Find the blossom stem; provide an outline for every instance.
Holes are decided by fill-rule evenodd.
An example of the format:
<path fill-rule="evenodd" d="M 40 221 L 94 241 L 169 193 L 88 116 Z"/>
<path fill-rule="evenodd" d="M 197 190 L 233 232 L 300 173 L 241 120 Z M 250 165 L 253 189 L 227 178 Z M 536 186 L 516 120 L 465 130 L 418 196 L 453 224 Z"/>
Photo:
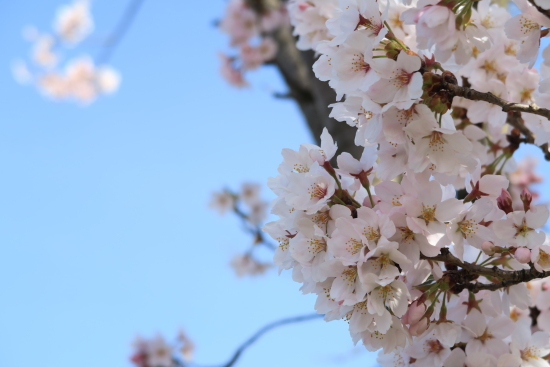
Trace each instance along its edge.
<path fill-rule="evenodd" d="M 485 260 L 480 264 L 478 265 L 482 266 L 486 264 L 491 260 L 495 258 L 492 256 L 490 257 Z"/>
<path fill-rule="evenodd" d="M 476 264 L 480 258 L 480 257 L 482 253 L 482 251 L 480 251 L 477 256 L 476 261 L 475 259 L 474 264 Z"/>
<path fill-rule="evenodd" d="M 408 51 L 408 47 L 403 44 L 400 40 L 396 38 L 391 28 L 387 22 L 388 21 L 384 21 L 384 24 L 387 28 L 389 32 L 389 38 L 387 33 L 386 37 L 394 41 L 406 51 L 407 49 Z"/>
<path fill-rule="evenodd" d="M 439 322 L 443 322 L 447 321 L 446 317 L 447 313 L 446 300 L 446 294 L 444 294 L 441 307 L 440 310 L 439 318 Z"/>
<path fill-rule="evenodd" d="M 363 183 L 363 185 L 367 191 L 372 208 L 374 208 L 375 205 L 372 196 L 370 189 L 370 184 L 368 183 Z"/>
<path fill-rule="evenodd" d="M 338 196 L 334 195 L 331 198 L 332 201 L 335 201 L 340 204 L 346 206 L 346 203 L 341 200 Z"/>

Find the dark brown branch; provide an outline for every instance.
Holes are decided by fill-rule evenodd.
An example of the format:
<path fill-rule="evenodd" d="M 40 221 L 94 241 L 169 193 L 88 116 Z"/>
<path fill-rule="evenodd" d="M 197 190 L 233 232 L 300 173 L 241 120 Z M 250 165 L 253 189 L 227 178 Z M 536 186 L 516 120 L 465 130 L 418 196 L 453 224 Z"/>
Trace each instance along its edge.
<path fill-rule="evenodd" d="M 537 5 L 534 0 L 528 0 L 537 10 L 548 18 L 550 19 L 550 10 L 543 9 L 543 8 Z"/>
<path fill-rule="evenodd" d="M 489 92 L 480 92 L 470 88 L 442 81 L 442 88 L 446 89 L 454 95 L 475 101 L 484 101 L 501 107 L 504 112 L 508 112 L 507 123 L 511 126 L 519 130 L 525 137 L 525 142 L 527 143 L 534 144 L 535 138 L 532 132 L 525 125 L 521 117 L 520 112 L 531 113 L 550 119 L 550 110 L 540 107 L 535 104 L 526 104 L 512 103 L 501 98 Z M 542 150 L 546 160 L 550 161 L 550 153 L 548 143 L 545 143 L 538 147 Z"/>
<path fill-rule="evenodd" d="M 134 20 L 144 1 L 145 0 L 130 0 L 121 19 L 107 39 L 100 54 L 97 58 L 96 63 L 99 64 L 103 64 L 108 62 L 112 56 L 116 48 L 127 32 Z"/>
<path fill-rule="evenodd" d="M 528 104 L 512 103 L 501 98 L 489 92 L 480 92 L 473 89 L 445 82 L 442 82 L 442 87 L 457 96 L 476 101 L 483 101 L 500 106 L 504 112 L 514 111 L 530 113 L 542 116 L 550 120 L 550 110 L 540 107 L 535 104 Z"/>
<path fill-rule="evenodd" d="M 530 130 L 526 127 L 524 123 L 520 113 L 516 111 L 512 111 L 508 113 L 506 122 L 511 126 L 519 130 L 526 138 L 521 141 L 526 143 L 535 145 L 535 140 L 534 136 Z M 550 152 L 548 143 L 541 144 L 539 147 L 544 155 L 546 161 L 550 161 Z"/>
<path fill-rule="evenodd" d="M 271 35 L 276 41 L 278 45 L 278 51 L 273 61 L 283 77 L 288 87 L 288 92 L 284 94 L 295 100 L 305 118 L 310 131 L 318 145 L 322 131 L 326 127 L 338 145 L 340 151 L 348 152 L 358 159 L 364 149 L 355 145 L 354 141 L 356 129 L 343 122 L 339 122 L 329 116 L 331 110 L 328 105 L 336 102 L 336 93 L 327 83 L 316 78 L 312 69 L 313 64 L 317 58 L 313 51 L 299 51 L 296 46 L 296 38 L 292 35 L 291 27 L 281 27 Z"/>
<path fill-rule="evenodd" d="M 493 291 L 513 285 L 530 281 L 534 279 L 550 277 L 550 272 L 539 272 L 533 266 L 528 270 L 510 271 L 501 269 L 495 266 L 491 267 L 487 267 L 462 261 L 450 253 L 449 248 L 442 248 L 438 256 L 432 257 L 426 257 L 422 255 L 422 259 L 433 261 L 438 261 L 454 265 L 462 269 L 456 270 L 448 271 L 449 275 L 454 279 L 463 279 L 474 278 L 479 275 L 497 279 L 501 281 L 488 284 L 480 283 L 460 282 L 454 285 L 452 289 L 458 293 L 464 289 L 468 289 L 475 293 L 484 289 Z"/>

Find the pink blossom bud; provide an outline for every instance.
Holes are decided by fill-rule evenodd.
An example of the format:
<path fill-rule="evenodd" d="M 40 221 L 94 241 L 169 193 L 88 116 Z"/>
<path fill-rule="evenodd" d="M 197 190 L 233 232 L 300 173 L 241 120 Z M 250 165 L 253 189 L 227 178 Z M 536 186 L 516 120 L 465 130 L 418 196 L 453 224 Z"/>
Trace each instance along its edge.
<path fill-rule="evenodd" d="M 424 318 L 415 324 L 410 326 L 409 329 L 409 334 L 412 336 L 418 336 L 425 332 L 428 328 L 429 326 L 429 322 L 428 318 Z"/>
<path fill-rule="evenodd" d="M 298 4 L 298 7 L 300 11 L 304 11 L 310 7 L 313 6 L 308 2 L 302 2 Z"/>
<path fill-rule="evenodd" d="M 493 242 L 490 241 L 486 241 L 482 243 L 481 248 L 482 250 L 486 255 L 490 256 L 494 255 L 496 251 L 495 252 L 496 247 Z"/>
<path fill-rule="evenodd" d="M 403 315 L 402 319 L 402 323 L 412 325 L 418 323 L 425 313 L 426 311 L 426 305 L 423 303 L 418 304 L 417 301 L 413 301 L 409 306 L 406 313 Z"/>
<path fill-rule="evenodd" d="M 531 252 L 528 248 L 522 247 L 518 247 L 520 248 L 517 248 L 514 255 L 517 261 L 523 264 L 528 263 L 531 259 Z"/>
<path fill-rule="evenodd" d="M 524 188 L 521 193 L 520 196 L 520 198 L 523 203 L 525 212 L 526 212 L 530 209 L 530 205 L 532 200 L 532 195 L 527 188 Z"/>
<path fill-rule="evenodd" d="M 497 201 L 498 207 L 502 210 L 507 214 L 511 212 L 513 212 L 512 203 L 512 198 L 510 194 L 507 190 L 503 189 L 502 190 L 501 194 L 498 198 L 497 196 Z"/>

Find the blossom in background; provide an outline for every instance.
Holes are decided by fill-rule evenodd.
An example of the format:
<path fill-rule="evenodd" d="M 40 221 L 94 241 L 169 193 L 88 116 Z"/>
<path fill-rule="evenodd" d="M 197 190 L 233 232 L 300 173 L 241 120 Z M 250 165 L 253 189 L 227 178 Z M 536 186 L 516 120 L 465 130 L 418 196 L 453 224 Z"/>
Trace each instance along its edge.
<path fill-rule="evenodd" d="M 227 4 L 224 15 L 219 23 L 220 30 L 230 36 L 230 47 L 239 48 L 236 56 L 228 56 L 223 53 L 219 53 L 222 64 L 220 71 L 225 80 L 235 87 L 244 87 L 248 85 L 243 76 L 245 71 L 256 69 L 263 64 L 273 60 L 278 50 L 278 43 L 273 37 L 279 27 L 288 27 L 287 13 L 285 7 L 275 8 L 268 5 L 268 10 L 260 14 L 255 11 L 243 0 L 230 0 Z"/>
<path fill-rule="evenodd" d="M 94 24 L 90 12 L 90 4 L 88 0 L 78 0 L 71 4 L 63 6 L 58 10 L 56 18 L 54 22 L 54 28 L 57 34 L 64 42 L 77 43 L 83 39 L 93 31 Z"/>
<path fill-rule="evenodd" d="M 234 195 L 227 191 L 220 192 L 213 192 L 211 200 L 209 204 L 209 207 L 219 212 L 220 216 L 224 214 L 228 211 L 233 210 L 235 204 L 235 200 Z"/>
<path fill-rule="evenodd" d="M 32 63 L 17 61 L 12 68 L 12 72 L 16 80 L 21 83 L 33 83 L 45 95 L 55 100 L 67 100 L 76 101 L 82 105 L 86 105 L 92 102 L 100 95 L 112 94 L 118 90 L 121 80 L 120 73 L 108 65 L 98 65 L 88 56 L 80 56 L 66 61 L 62 56 L 63 47 L 75 47 L 93 31 L 93 20 L 91 16 L 89 0 L 80 0 L 60 8 L 54 22 L 54 33 L 41 33 L 33 27 L 27 27 L 24 32 L 24 37 L 32 43 Z"/>
<path fill-rule="evenodd" d="M 230 263 L 230 265 L 233 269 L 238 277 L 249 276 L 254 276 L 264 274 L 266 270 L 273 265 L 270 263 L 263 263 L 258 261 L 252 257 L 246 254 L 240 254 L 234 256 Z"/>
<path fill-rule="evenodd" d="M 172 344 L 167 342 L 163 336 L 159 334 L 153 338 L 147 339 L 137 336 L 132 344 L 134 351 L 129 360 L 137 367 L 173 367 L 192 360 L 193 354 L 195 347 L 193 342 L 181 328 L 176 338 L 176 342 Z"/>

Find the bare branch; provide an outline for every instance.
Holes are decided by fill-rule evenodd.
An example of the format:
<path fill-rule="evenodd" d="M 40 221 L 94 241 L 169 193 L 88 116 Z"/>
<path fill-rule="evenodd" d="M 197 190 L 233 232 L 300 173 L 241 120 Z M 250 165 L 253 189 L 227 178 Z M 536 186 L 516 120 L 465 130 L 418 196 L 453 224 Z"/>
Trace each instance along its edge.
<path fill-rule="evenodd" d="M 260 329 L 248 339 L 238 347 L 230 359 L 225 363 L 220 365 L 206 366 L 191 364 L 196 367 L 230 367 L 234 365 L 237 361 L 243 352 L 261 337 L 261 336 L 270 331 L 281 326 L 313 320 L 322 318 L 325 315 L 315 314 L 309 314 L 307 315 L 298 316 L 282 319 L 268 324 Z M 180 361 L 176 361 L 178 366 L 186 366 L 186 364 Z"/>
<path fill-rule="evenodd" d="M 128 4 L 122 17 L 112 33 L 108 37 L 104 46 L 96 61 L 98 64 L 102 64 L 107 63 L 112 56 L 116 48 L 127 32 L 129 28 L 133 22 L 136 16 L 144 1 L 145 0 L 131 0 Z"/>

